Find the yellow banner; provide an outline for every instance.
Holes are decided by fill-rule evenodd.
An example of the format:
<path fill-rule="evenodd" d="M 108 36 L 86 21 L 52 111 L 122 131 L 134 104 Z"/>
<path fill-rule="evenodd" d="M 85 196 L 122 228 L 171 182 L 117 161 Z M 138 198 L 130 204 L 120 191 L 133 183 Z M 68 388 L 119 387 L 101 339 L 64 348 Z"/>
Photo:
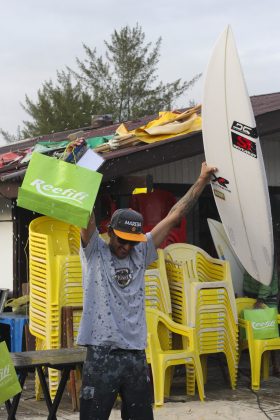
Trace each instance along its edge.
<path fill-rule="evenodd" d="M 153 123 L 155 120 L 149 123 L 144 127 L 139 128 L 134 131 L 135 136 L 141 141 L 148 143 L 152 143 L 160 141 L 178 136 L 192 132 L 201 130 L 201 117 L 194 113 L 188 120 L 182 122 L 176 121 L 162 125 L 154 124 Z"/>
<path fill-rule="evenodd" d="M 134 129 L 136 130 L 128 131 L 125 125 L 121 124 L 116 131 L 119 141 L 129 138 L 135 138 L 146 143 L 152 143 L 197 131 L 201 130 L 201 117 L 195 112 L 188 116 L 189 111 L 182 113 L 178 113 L 169 111 L 159 112 L 159 117 L 156 119 L 151 121 L 144 126 Z"/>

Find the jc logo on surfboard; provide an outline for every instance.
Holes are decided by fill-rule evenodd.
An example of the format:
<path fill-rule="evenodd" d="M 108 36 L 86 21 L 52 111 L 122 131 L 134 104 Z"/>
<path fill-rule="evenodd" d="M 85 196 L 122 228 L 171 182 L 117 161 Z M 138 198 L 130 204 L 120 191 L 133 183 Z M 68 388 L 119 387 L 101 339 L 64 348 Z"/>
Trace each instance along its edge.
<path fill-rule="evenodd" d="M 254 138 L 258 138 L 258 136 L 257 129 L 248 126 L 236 121 L 233 121 L 233 123 L 231 127 L 231 130 L 234 130 L 240 132 L 249 137 Z"/>

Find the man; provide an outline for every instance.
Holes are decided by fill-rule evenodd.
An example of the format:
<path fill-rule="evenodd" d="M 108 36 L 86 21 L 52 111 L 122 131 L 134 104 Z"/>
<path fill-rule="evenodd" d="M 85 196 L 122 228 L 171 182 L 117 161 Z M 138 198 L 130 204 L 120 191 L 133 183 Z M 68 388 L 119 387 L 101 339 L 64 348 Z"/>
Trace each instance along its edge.
<path fill-rule="evenodd" d="M 83 379 L 81 393 L 80 420 L 104 420 L 109 418 L 111 410 L 118 394 L 122 400 L 122 419 L 153 420 L 150 383 L 145 356 L 146 335 L 144 283 L 144 273 L 148 265 L 157 258 L 157 249 L 173 227 L 177 225 L 195 204 L 216 168 L 207 166 L 204 162 L 198 179 L 185 195 L 174 205 L 167 216 L 153 228 L 151 232 L 145 235 L 142 233 L 143 219 L 140 214 L 130 209 L 119 209 L 113 215 L 108 229 L 109 241 L 108 245 L 99 236 L 93 213 L 86 229 L 81 229 L 81 258 L 83 273 L 84 301 L 83 312 L 78 338 L 78 344 L 87 346 L 87 356 L 83 371 Z"/>
<path fill-rule="evenodd" d="M 251 298 L 255 298 L 257 301 L 254 308 L 258 309 L 266 307 L 277 308 L 278 310 L 279 298 L 279 282 L 276 264 L 275 264 L 274 268 L 271 282 L 268 286 L 264 285 L 253 278 L 249 273 L 245 271 L 243 279 L 243 289 L 244 295 Z"/>
<path fill-rule="evenodd" d="M 245 296 L 256 299 L 256 302 L 254 306 L 255 309 L 263 309 L 267 307 L 274 308 L 278 311 L 279 303 L 279 289 L 278 266 L 275 258 L 275 262 L 272 277 L 271 283 L 267 286 L 262 284 L 256 280 L 246 271 L 245 271 L 243 279 L 243 291 Z M 272 351 L 271 354 L 272 370 L 272 374 L 279 377 L 280 375 L 279 351 Z"/>

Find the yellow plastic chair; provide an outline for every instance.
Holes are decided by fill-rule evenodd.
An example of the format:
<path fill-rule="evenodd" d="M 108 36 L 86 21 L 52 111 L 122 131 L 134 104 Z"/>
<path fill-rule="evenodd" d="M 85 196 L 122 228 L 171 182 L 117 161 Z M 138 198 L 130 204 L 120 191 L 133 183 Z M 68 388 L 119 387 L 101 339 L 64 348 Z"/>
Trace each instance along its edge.
<path fill-rule="evenodd" d="M 171 380 L 171 374 L 170 367 L 178 365 L 185 365 L 187 369 L 189 365 L 192 368 L 188 370 L 189 376 L 191 373 L 195 374 L 200 400 L 204 401 L 204 389 L 203 376 L 200 359 L 196 349 L 195 340 L 195 334 L 194 329 L 186 327 L 174 322 L 165 314 L 155 309 L 146 307 L 146 314 L 148 337 L 148 343 L 146 351 L 148 361 L 151 365 L 153 378 L 154 392 L 154 402 L 155 406 L 161 406 L 164 402 L 164 395 L 169 395 Z M 162 329 L 186 337 L 188 341 L 188 348 L 180 350 L 175 350 L 165 349 L 160 339 L 161 335 L 158 331 Z M 186 381 L 186 385 L 195 383 L 194 380 L 190 381 L 190 376 Z M 188 389 L 187 392 L 192 394 L 193 390 Z"/>
<path fill-rule="evenodd" d="M 280 338 L 266 339 L 260 340 L 254 338 L 253 333 L 253 329 L 250 321 L 245 320 L 240 317 L 243 310 L 253 308 L 254 304 L 257 301 L 254 299 L 248 298 L 237 298 L 236 301 L 239 318 L 238 319 L 239 323 L 239 327 L 245 330 L 247 339 L 240 339 L 240 346 L 242 350 L 248 347 L 249 351 L 251 368 L 251 388 L 256 391 L 260 390 L 260 385 L 261 369 L 262 367 L 262 376 L 264 380 L 269 378 L 269 373 L 270 351 L 276 350 L 280 350 Z M 280 324 L 280 315 L 278 315 L 278 324 Z"/>

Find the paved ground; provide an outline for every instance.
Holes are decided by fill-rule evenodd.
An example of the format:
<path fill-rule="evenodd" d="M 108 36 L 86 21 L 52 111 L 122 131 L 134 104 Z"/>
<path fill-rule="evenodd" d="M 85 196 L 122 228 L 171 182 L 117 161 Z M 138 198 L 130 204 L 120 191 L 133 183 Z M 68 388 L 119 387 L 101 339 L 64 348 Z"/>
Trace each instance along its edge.
<path fill-rule="evenodd" d="M 221 366 L 216 356 L 210 360 L 208 374 L 208 382 L 205 387 L 206 401 L 203 403 L 199 401 L 197 396 L 193 397 L 185 396 L 184 391 L 184 378 L 178 371 L 172 389 L 171 396 L 166 402 L 163 407 L 155 410 L 154 413 L 155 420 L 181 420 L 185 419 L 206 420 L 260 420 L 271 419 L 275 420 L 280 418 L 280 378 L 271 377 L 268 381 L 262 383 L 262 389 L 257 393 L 252 392 L 250 388 L 250 373 L 248 359 L 243 358 L 239 372 L 238 385 L 236 390 L 231 390 L 226 379 L 225 370 Z M 16 416 L 17 420 L 24 420 L 28 419 L 37 420 L 47 419 L 47 410 L 45 401 L 35 401 L 34 394 L 34 379 L 31 375 L 28 380 L 21 399 Z M 78 420 L 80 415 L 72 411 L 71 401 L 69 396 L 66 391 L 57 414 L 57 419 Z M 119 408 L 115 408 L 110 416 L 110 420 L 121 420 Z M 4 406 L 0 406 L 0 419 L 6 419 L 7 415 Z"/>

